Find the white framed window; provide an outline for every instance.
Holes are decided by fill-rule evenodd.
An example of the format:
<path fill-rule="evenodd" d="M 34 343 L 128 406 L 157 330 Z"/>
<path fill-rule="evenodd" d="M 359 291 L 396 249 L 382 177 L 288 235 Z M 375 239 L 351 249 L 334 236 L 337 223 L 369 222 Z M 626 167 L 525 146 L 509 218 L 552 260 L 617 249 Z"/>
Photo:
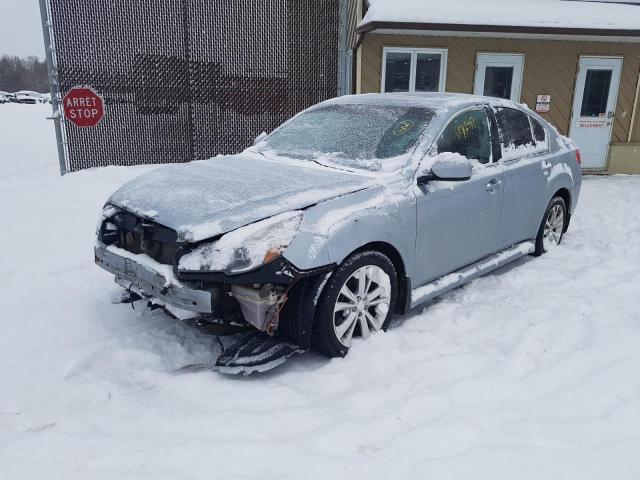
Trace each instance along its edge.
<path fill-rule="evenodd" d="M 445 92 L 448 50 L 444 49 L 411 48 L 397 47 L 383 47 L 381 86 L 381 92 Z"/>
<path fill-rule="evenodd" d="M 484 53 L 477 53 L 476 71 L 474 85 L 474 94 L 507 99 L 511 100 L 515 102 L 520 102 L 521 90 L 523 78 L 524 58 L 524 54 Z"/>

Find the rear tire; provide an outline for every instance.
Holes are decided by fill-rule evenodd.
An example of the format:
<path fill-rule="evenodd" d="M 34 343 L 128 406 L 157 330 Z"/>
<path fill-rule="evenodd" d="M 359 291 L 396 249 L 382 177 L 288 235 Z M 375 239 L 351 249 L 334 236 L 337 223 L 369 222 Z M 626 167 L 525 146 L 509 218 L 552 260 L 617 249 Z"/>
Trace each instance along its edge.
<path fill-rule="evenodd" d="M 352 338 L 357 335 L 367 338 L 371 334 L 387 328 L 395 311 L 398 292 L 398 282 L 396 269 L 389 258 L 377 251 L 363 251 L 348 257 L 334 272 L 326 283 L 318 300 L 312 335 L 312 348 L 329 357 L 343 357 L 348 353 Z"/>
<path fill-rule="evenodd" d="M 554 196 L 548 206 L 543 217 L 536 239 L 534 256 L 539 256 L 560 244 L 566 229 L 568 218 L 566 204 L 563 198 L 559 196 Z"/>

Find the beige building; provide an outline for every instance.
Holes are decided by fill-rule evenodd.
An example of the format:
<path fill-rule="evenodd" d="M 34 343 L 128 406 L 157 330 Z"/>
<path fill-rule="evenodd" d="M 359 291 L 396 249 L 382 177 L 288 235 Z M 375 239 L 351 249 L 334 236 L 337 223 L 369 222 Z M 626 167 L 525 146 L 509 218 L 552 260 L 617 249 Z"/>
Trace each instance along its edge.
<path fill-rule="evenodd" d="M 570 136 L 580 145 L 585 171 L 640 174 L 640 5 L 577 1 L 545 0 L 535 2 L 451 0 L 447 2 L 428 0 L 366 0 L 357 6 L 360 22 L 356 31 L 354 80 L 356 93 L 416 91 L 438 91 L 472 93 L 512 99 L 537 111 L 562 133 Z"/>

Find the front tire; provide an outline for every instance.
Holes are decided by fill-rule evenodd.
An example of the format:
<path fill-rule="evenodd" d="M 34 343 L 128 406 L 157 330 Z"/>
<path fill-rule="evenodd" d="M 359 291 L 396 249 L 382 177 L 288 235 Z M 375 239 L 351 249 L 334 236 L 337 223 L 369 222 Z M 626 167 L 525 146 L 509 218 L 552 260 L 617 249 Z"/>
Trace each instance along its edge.
<path fill-rule="evenodd" d="M 327 281 L 318 301 L 313 329 L 312 345 L 315 350 L 329 357 L 344 357 L 348 352 L 354 335 L 367 339 L 371 334 L 387 328 L 391 320 L 396 307 L 398 287 L 397 272 L 391 260 L 382 253 L 375 251 L 363 251 L 348 257 L 336 270 Z"/>
<path fill-rule="evenodd" d="M 562 240 L 568 218 L 566 204 L 562 197 L 556 196 L 550 202 L 546 210 L 537 235 L 534 255 L 539 256 L 558 246 Z"/>

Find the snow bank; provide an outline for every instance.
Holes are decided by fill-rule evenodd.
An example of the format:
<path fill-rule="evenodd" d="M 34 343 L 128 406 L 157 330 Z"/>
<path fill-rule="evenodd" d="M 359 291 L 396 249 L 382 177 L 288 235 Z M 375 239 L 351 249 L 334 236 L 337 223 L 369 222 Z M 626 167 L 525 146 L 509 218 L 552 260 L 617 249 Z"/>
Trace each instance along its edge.
<path fill-rule="evenodd" d="M 640 7 L 633 5 L 578 2 L 558 0 L 492 0 L 480 2 L 476 0 L 458 0 L 446 2 L 439 0 L 370 0 L 371 5 L 360 25 L 376 21 L 383 22 L 435 23 L 448 24 L 499 25 L 531 27 L 609 29 L 640 29 Z"/>
<path fill-rule="evenodd" d="M 448 294 L 427 309 L 396 320 L 387 333 L 356 342 L 348 358 L 328 360 L 309 353 L 262 377 L 230 378 L 207 372 L 181 374 L 181 366 L 208 362 L 220 351 L 215 338 L 205 337 L 157 311 L 111 303 L 122 291 L 107 273 L 92 264 L 95 223 L 105 199 L 120 184 L 149 168 L 108 167 L 58 177 L 53 126 L 45 118 L 47 107 L 18 105 L 20 112 L 0 104 L 0 198 L 3 225 L 0 229 L 0 296 L 2 327 L 0 338 L 0 461 L 2 478 L 65 479 L 226 479 L 429 478 L 630 480 L 640 478 L 640 376 L 640 327 L 637 296 L 640 289 L 640 218 L 635 213 L 640 202 L 640 177 L 586 178 L 576 216 L 562 246 L 537 260 L 529 258 Z"/>

